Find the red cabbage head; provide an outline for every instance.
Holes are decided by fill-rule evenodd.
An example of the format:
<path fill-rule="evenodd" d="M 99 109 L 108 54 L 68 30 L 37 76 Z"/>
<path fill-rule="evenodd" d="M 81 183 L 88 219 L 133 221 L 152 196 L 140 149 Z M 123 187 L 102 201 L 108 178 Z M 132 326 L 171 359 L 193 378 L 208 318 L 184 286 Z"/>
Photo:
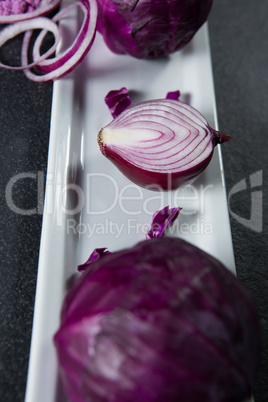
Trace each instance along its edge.
<path fill-rule="evenodd" d="M 100 251 L 86 263 L 81 276 L 69 291 L 64 302 L 60 327 L 54 338 L 58 356 L 61 377 L 67 394 L 72 402 L 165 402 L 201 402 L 244 402 L 250 395 L 259 355 L 260 336 L 258 318 L 250 296 L 235 276 L 216 259 L 186 241 L 177 238 L 164 237 L 145 240 L 132 248 L 113 253 Z"/>
<path fill-rule="evenodd" d="M 102 34 L 107 45 L 113 52 L 120 54 L 128 54 L 137 58 L 147 59 L 152 58 L 159 58 L 179 50 L 185 46 L 207 19 L 212 5 L 212 0 L 98 0 L 99 12 L 98 29 Z"/>

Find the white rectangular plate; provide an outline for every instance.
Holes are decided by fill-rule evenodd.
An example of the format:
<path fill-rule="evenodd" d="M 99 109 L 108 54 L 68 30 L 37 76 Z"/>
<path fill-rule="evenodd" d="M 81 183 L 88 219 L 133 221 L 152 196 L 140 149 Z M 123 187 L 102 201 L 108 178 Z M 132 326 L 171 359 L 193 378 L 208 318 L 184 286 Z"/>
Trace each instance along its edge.
<path fill-rule="evenodd" d="M 76 270 L 77 265 L 84 262 L 96 247 L 107 247 L 112 251 L 131 246 L 144 238 L 153 213 L 166 205 L 184 207 L 172 234 L 185 238 L 216 257 L 235 273 L 235 268 L 220 148 L 216 148 L 211 164 L 196 182 L 182 191 L 172 191 L 165 193 L 158 193 L 139 188 L 130 182 L 101 154 L 96 140 L 99 130 L 112 119 L 103 98 L 110 90 L 125 87 L 135 92 L 134 102 L 165 97 L 167 92 L 179 89 L 186 100 L 204 115 L 212 127 L 217 128 L 217 121 L 207 25 L 204 25 L 186 48 L 164 60 L 137 60 L 125 55 L 116 55 L 110 52 L 99 35 L 83 63 L 70 75 L 54 83 L 50 140 L 45 200 L 32 339 L 26 398 L 26 402 L 58 402 L 63 399 L 58 394 L 56 357 L 52 338 L 58 327 L 61 306 L 66 290 L 66 282 Z M 61 26 L 67 30 L 76 30 L 76 15 Z"/>

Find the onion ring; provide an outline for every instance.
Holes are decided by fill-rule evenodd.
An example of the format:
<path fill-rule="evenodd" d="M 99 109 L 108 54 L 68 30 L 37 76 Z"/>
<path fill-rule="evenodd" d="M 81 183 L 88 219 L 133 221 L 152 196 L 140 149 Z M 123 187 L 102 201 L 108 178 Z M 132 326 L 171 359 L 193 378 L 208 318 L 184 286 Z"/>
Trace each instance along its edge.
<path fill-rule="evenodd" d="M 25 75 L 30 79 L 37 82 L 44 82 L 60 78 L 71 72 L 78 64 L 80 64 L 88 52 L 92 45 L 96 34 L 97 14 L 97 5 L 96 0 L 81 0 L 81 2 L 77 2 L 69 7 L 60 11 L 58 14 L 54 16 L 53 21 L 60 21 L 68 11 L 75 6 L 80 6 L 84 14 L 83 22 L 79 32 L 71 46 L 65 51 L 54 58 L 53 59 L 38 61 L 35 65 L 43 72 L 47 74 L 41 75 L 34 74 L 28 67 L 24 71 Z M 26 67 L 28 64 L 28 50 L 31 34 L 31 32 L 27 32 L 24 37 L 21 55 L 22 66 Z M 41 40 L 44 36 L 46 32 L 42 31 L 36 45 L 34 47 L 34 59 L 39 60 Z"/>
<path fill-rule="evenodd" d="M 10 66 L 0 62 L 0 67 L 11 70 L 23 70 L 25 75 L 30 79 L 37 82 L 45 82 L 60 78 L 71 72 L 77 65 L 81 63 L 91 47 L 95 38 L 97 21 L 97 4 L 96 0 L 80 0 L 64 8 L 60 11 L 51 19 L 44 17 L 39 17 L 17 22 L 4 28 L 0 33 L 0 47 L 4 45 L 9 40 L 24 32 L 25 32 L 22 44 L 21 53 L 21 66 Z M 48 58 L 54 53 L 61 38 L 60 31 L 57 23 L 65 17 L 67 13 L 75 7 L 80 7 L 83 13 L 83 19 L 81 27 L 73 42 L 65 51 L 61 52 L 53 58 Z M 54 35 L 55 41 L 53 45 L 44 54 L 40 55 L 40 49 L 44 38 L 49 31 Z M 34 29 L 42 29 L 37 37 L 33 46 L 33 61 L 29 63 L 28 58 L 28 54 L 31 37 Z M 44 75 L 38 75 L 30 70 L 35 66 Z"/>
<path fill-rule="evenodd" d="M 37 59 L 32 63 L 16 67 L 7 65 L 1 62 L 0 63 L 0 67 L 11 70 L 24 70 L 35 66 L 42 61 L 54 53 L 60 39 L 60 35 L 59 30 L 57 24 L 53 21 L 47 18 L 43 17 L 39 17 L 34 19 L 30 20 L 21 21 L 14 24 L 8 26 L 0 32 L 0 47 L 10 40 L 23 32 L 27 31 L 32 33 L 32 30 L 35 29 L 45 28 L 47 31 L 52 32 L 55 38 L 55 42 L 51 48 L 45 53 Z"/>

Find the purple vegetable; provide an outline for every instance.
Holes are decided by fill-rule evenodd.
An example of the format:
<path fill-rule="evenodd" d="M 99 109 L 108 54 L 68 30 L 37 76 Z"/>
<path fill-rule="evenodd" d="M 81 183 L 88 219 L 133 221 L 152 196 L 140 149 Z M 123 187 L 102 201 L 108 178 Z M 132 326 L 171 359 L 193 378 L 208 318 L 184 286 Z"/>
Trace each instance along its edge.
<path fill-rule="evenodd" d="M 182 208 L 178 207 L 170 208 L 167 206 L 161 210 L 154 213 L 151 226 L 146 235 L 146 239 L 154 238 L 158 238 L 163 237 L 166 233 L 167 229 L 171 227 L 177 218 Z M 79 272 L 83 272 L 90 266 L 105 255 L 112 253 L 106 248 L 96 248 L 91 254 L 86 262 L 78 266 L 77 268 Z"/>
<path fill-rule="evenodd" d="M 212 157 L 214 148 L 218 144 L 229 140 L 231 136 L 219 132 L 211 128 L 205 118 L 194 108 L 178 100 L 179 91 L 167 93 L 168 98 L 146 101 L 127 108 L 121 112 L 116 112 L 114 120 L 105 127 L 101 129 L 98 135 L 98 141 L 101 152 L 119 168 L 125 176 L 137 184 L 152 190 L 168 190 L 177 188 L 193 182 L 208 165 Z M 109 107 L 111 111 L 122 110 L 122 97 L 128 96 L 122 89 L 118 91 L 121 95 L 119 107 L 116 97 L 110 99 Z"/>
<path fill-rule="evenodd" d="M 159 211 L 156 211 L 153 216 L 151 227 L 146 236 L 147 239 L 154 238 L 159 238 L 165 235 L 165 231 L 170 227 L 171 227 L 177 218 L 182 208 L 178 207 L 173 208 L 169 208 L 168 206 Z"/>
<path fill-rule="evenodd" d="M 79 0 L 68 5 L 62 9 L 50 19 L 42 16 L 60 4 L 60 0 L 49 0 L 40 2 L 39 6 L 33 11 L 24 14 L 8 15 L 0 16 L 0 23 L 13 23 L 0 31 L 0 48 L 7 42 L 18 35 L 24 33 L 21 52 L 21 66 L 10 66 L 0 62 L 0 67 L 13 70 L 22 70 L 29 79 L 39 82 L 46 82 L 60 78 L 68 74 L 76 68 L 82 61 L 90 49 L 95 39 L 97 20 L 97 4 L 96 0 Z M 80 29 L 72 43 L 66 50 L 61 52 L 51 59 L 50 56 L 54 54 L 58 43 L 61 38 L 62 33 L 57 24 L 61 19 L 66 18 L 66 14 L 78 6 L 83 15 Z M 45 53 L 41 54 L 41 46 L 48 31 L 54 35 L 55 43 Z M 42 30 L 36 38 L 33 46 L 32 53 L 33 62 L 29 62 L 28 57 L 33 30 Z M 31 70 L 34 67 L 44 74 L 37 74 Z"/>
<path fill-rule="evenodd" d="M 196 32 L 206 20 L 210 11 L 212 4 L 212 0 L 102 0 L 98 0 L 99 10 L 98 29 L 102 34 L 107 45 L 113 52 L 121 54 L 129 54 L 135 57 L 144 59 L 162 57 L 178 50 L 185 46 L 192 38 Z"/>
<path fill-rule="evenodd" d="M 59 6 L 61 0 L 8 0 L 0 0 L 0 24 L 7 24 L 30 19 L 38 17 L 47 14 Z"/>
<path fill-rule="evenodd" d="M 208 402 L 244 402 L 250 395 L 259 355 L 260 337 L 258 319 L 251 298 L 237 278 L 218 261 L 211 256 L 185 241 L 177 238 L 162 237 L 143 241 L 132 248 L 105 255 L 89 266 L 68 293 L 63 306 L 60 327 L 54 338 L 57 351 L 61 377 L 66 393 L 72 402 L 88 401 L 95 402 L 162 402 L 167 401 Z"/>
<path fill-rule="evenodd" d="M 0 16 L 8 15 L 21 14 L 31 12 L 35 10 L 39 5 L 41 1 L 42 0 L 26 0 L 28 1 L 22 0 L 0 0 Z"/>
<path fill-rule="evenodd" d="M 124 87 L 119 90 L 113 90 L 108 93 L 105 98 L 105 102 L 107 105 L 114 119 L 116 117 L 125 110 L 131 104 L 131 100 L 129 96 L 127 88 Z"/>
<path fill-rule="evenodd" d="M 85 263 L 78 266 L 78 271 L 81 272 L 85 271 L 88 267 L 102 257 L 107 254 L 110 254 L 110 250 L 109 252 L 106 248 L 98 248 L 93 251 L 88 259 Z"/>

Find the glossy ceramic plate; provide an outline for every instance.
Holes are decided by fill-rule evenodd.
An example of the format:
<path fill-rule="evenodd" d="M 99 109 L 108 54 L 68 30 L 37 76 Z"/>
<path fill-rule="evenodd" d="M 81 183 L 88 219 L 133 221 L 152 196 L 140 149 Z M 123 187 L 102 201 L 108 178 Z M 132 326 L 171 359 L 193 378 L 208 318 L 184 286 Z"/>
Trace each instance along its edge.
<path fill-rule="evenodd" d="M 111 251 L 131 246 L 144 238 L 154 212 L 167 205 L 184 207 L 171 235 L 183 237 L 216 257 L 234 272 L 235 268 L 220 147 L 216 147 L 211 164 L 195 183 L 183 190 L 158 193 L 139 188 L 126 179 L 100 152 L 97 142 L 97 135 L 100 129 L 112 119 L 103 98 L 110 90 L 125 87 L 132 91 L 134 104 L 139 101 L 165 97 L 167 92 L 179 89 L 183 99 L 199 110 L 206 118 L 212 127 L 217 128 L 215 101 L 207 25 L 204 25 L 189 45 L 179 52 L 163 60 L 137 60 L 124 55 L 116 55 L 110 52 L 99 35 L 84 62 L 70 75 L 54 83 L 50 140 L 45 201 L 32 339 L 26 398 L 26 402 L 58 402 L 66 399 L 62 396 L 58 384 L 56 355 L 52 339 L 59 325 L 60 311 L 68 280 L 76 270 L 77 265 L 83 263 L 95 247 L 107 247 Z M 77 29 L 77 15 L 73 14 L 62 25 L 65 39 Z"/>

